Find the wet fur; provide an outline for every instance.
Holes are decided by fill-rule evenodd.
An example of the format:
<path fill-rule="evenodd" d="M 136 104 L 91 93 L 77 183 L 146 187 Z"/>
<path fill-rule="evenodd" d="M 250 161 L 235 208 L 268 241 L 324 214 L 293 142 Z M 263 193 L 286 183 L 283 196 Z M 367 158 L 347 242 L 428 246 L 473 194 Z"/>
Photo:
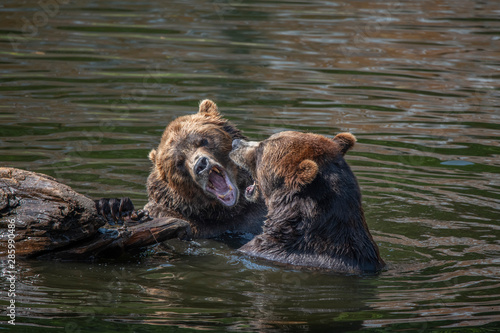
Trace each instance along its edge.
<path fill-rule="evenodd" d="M 283 132 L 269 138 L 253 148 L 243 147 L 234 149 L 230 156 L 239 164 L 249 169 L 259 184 L 259 194 L 264 197 L 268 210 L 263 232 L 241 248 L 241 251 L 250 255 L 288 264 L 327 269 L 345 273 L 378 272 L 384 265 L 377 247 L 367 227 L 361 202 L 361 192 L 355 176 L 344 159 L 344 154 L 354 145 L 355 137 L 348 133 L 341 133 L 332 140 L 322 136 L 312 134 L 295 132 Z"/>
<path fill-rule="evenodd" d="M 227 207 L 223 205 L 216 199 L 205 192 L 193 178 L 192 168 L 197 155 L 203 154 L 209 157 L 212 162 L 222 166 L 238 188 L 240 197 L 246 187 L 253 181 L 249 173 L 236 165 L 228 157 L 232 141 L 237 138 L 245 138 L 237 128 L 219 114 L 216 104 L 209 100 L 204 100 L 200 104 L 198 113 L 177 118 L 168 125 L 165 130 L 158 148 L 151 151 L 149 157 L 153 164 L 152 170 L 147 182 L 149 201 L 145 208 L 152 217 L 174 217 L 186 220 L 190 223 L 194 237 L 202 238 L 215 237 L 227 231 L 249 232 L 256 234 L 260 232 L 266 211 L 263 201 L 252 203 L 240 198 L 233 207 Z"/>

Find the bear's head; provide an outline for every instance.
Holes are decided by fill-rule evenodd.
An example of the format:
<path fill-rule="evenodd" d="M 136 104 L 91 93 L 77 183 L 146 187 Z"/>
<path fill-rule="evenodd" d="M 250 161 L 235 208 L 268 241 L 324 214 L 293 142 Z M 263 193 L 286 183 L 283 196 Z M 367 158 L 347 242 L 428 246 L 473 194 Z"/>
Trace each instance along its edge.
<path fill-rule="evenodd" d="M 245 190 L 245 197 L 252 202 L 262 196 L 267 199 L 275 192 L 280 191 L 284 193 L 295 193 L 299 192 L 313 182 L 325 164 L 339 162 L 343 162 L 343 156 L 356 143 L 356 139 L 351 133 L 341 133 L 330 139 L 317 134 L 286 131 L 274 135 L 261 142 L 246 141 L 241 139 L 235 139 L 232 144 L 233 148 L 230 154 L 231 159 L 237 164 L 251 173 L 256 182 Z"/>
<path fill-rule="evenodd" d="M 339 133 L 332 139 L 317 134 L 293 132 L 280 132 L 261 142 L 250 142 L 240 139 L 233 140 L 233 149 L 230 156 L 236 163 L 250 172 L 255 180 L 255 184 L 246 188 L 245 195 L 251 201 L 263 196 L 268 212 L 262 233 L 243 246 L 240 250 L 245 253 L 271 260 L 294 265 L 326 268 L 341 272 L 357 273 L 362 272 L 378 272 L 384 265 L 377 247 L 368 229 L 362 207 L 361 192 L 355 176 L 344 158 L 345 153 L 357 142 L 351 133 Z"/>
<path fill-rule="evenodd" d="M 148 181 L 148 187 L 150 198 L 161 204 L 185 214 L 196 213 L 192 210 L 205 209 L 209 207 L 215 209 L 221 206 L 226 207 L 232 207 L 237 204 L 239 195 L 238 185 L 241 181 L 238 167 L 229 157 L 232 140 L 245 138 L 237 128 L 219 114 L 216 104 L 210 100 L 204 100 L 200 103 L 198 113 L 177 118 L 168 125 L 164 132 L 158 148 L 151 151 L 149 157 L 153 165 L 153 170 Z"/>

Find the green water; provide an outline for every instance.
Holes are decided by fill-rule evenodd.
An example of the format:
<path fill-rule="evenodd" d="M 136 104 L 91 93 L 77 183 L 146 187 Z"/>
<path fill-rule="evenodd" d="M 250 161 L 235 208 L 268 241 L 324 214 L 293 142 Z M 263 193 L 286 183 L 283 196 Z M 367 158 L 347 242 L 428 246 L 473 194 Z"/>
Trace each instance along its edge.
<path fill-rule="evenodd" d="M 7 324 L 7 261 L 2 261 L 3 275 L 0 281 L 0 328 L 15 332 L 178 332 L 201 331 L 272 332 L 292 331 L 303 332 L 495 332 L 500 329 L 500 149 L 500 5 L 499 1 L 329 2 L 313 1 L 73 1 L 47 2 L 3 0 L 0 5 L 0 165 L 47 173 L 91 198 L 130 196 L 138 207 L 147 203 L 145 184 L 151 166 L 146 154 L 158 144 L 164 127 L 176 117 L 196 112 L 199 99 L 210 98 L 217 102 L 222 113 L 256 141 L 283 130 L 311 131 L 329 136 L 347 130 L 358 136 L 358 144 L 346 156 L 361 185 L 367 221 L 388 268 L 378 276 L 361 277 L 293 270 L 240 255 L 228 246 L 209 239 L 190 244 L 175 241 L 130 262 L 77 263 L 16 260 L 16 326 Z"/>

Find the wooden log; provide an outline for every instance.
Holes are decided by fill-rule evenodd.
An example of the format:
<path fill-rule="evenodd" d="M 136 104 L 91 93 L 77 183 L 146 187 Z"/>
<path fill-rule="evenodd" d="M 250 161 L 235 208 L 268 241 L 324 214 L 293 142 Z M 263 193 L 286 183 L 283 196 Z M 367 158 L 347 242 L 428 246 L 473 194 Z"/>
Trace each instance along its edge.
<path fill-rule="evenodd" d="M 94 201 L 74 191 L 70 187 L 60 183 L 50 176 L 12 168 L 0 168 L 0 256 L 6 256 L 9 235 L 12 230 L 7 228 L 14 223 L 15 227 L 13 231 L 15 242 L 16 257 L 39 257 L 65 259 L 79 259 L 116 256 L 137 251 L 151 245 L 176 237 L 186 238 L 191 234 L 188 222 L 174 218 L 158 218 L 139 224 L 127 226 L 117 229 L 105 229 L 106 220 L 97 212 Z"/>
<path fill-rule="evenodd" d="M 79 244 L 75 244 L 69 248 L 62 251 L 47 253 L 40 258 L 62 259 L 67 260 L 85 259 L 106 258 L 118 258 L 127 255 L 135 254 L 152 245 L 158 244 L 166 240 L 174 238 L 186 239 L 190 237 L 190 225 L 185 221 L 174 218 L 157 218 L 137 225 L 119 229 L 110 229 L 103 231 L 101 228 L 99 235 Z"/>
<path fill-rule="evenodd" d="M 54 178 L 42 174 L 11 168 L 0 168 L 0 230 L 2 237 L 0 244 L 0 256 L 6 249 L 7 242 L 3 236 L 7 234 L 7 222 L 14 221 L 15 227 L 16 256 L 36 256 L 42 253 L 59 249 L 84 239 L 92 237 L 106 221 L 98 215 L 92 200 L 74 191 L 70 187 L 57 182 Z"/>

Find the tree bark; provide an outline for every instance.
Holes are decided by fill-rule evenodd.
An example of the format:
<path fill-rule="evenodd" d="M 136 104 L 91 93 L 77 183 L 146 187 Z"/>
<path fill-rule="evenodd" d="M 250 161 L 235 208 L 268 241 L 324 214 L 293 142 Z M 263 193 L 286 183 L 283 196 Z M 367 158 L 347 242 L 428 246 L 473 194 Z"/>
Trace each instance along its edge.
<path fill-rule="evenodd" d="M 64 259 L 80 259 L 102 257 L 116 257 L 126 253 L 136 252 L 146 247 L 172 238 L 190 236 L 189 224 L 185 221 L 173 218 L 158 218 L 137 225 L 125 226 L 119 229 L 105 229 L 106 220 L 97 211 L 93 200 L 72 190 L 69 186 L 60 183 L 50 176 L 13 168 L 0 168 L 0 257 L 8 254 L 8 239 L 13 237 L 15 241 L 15 254 L 19 257 L 40 257 Z"/>

